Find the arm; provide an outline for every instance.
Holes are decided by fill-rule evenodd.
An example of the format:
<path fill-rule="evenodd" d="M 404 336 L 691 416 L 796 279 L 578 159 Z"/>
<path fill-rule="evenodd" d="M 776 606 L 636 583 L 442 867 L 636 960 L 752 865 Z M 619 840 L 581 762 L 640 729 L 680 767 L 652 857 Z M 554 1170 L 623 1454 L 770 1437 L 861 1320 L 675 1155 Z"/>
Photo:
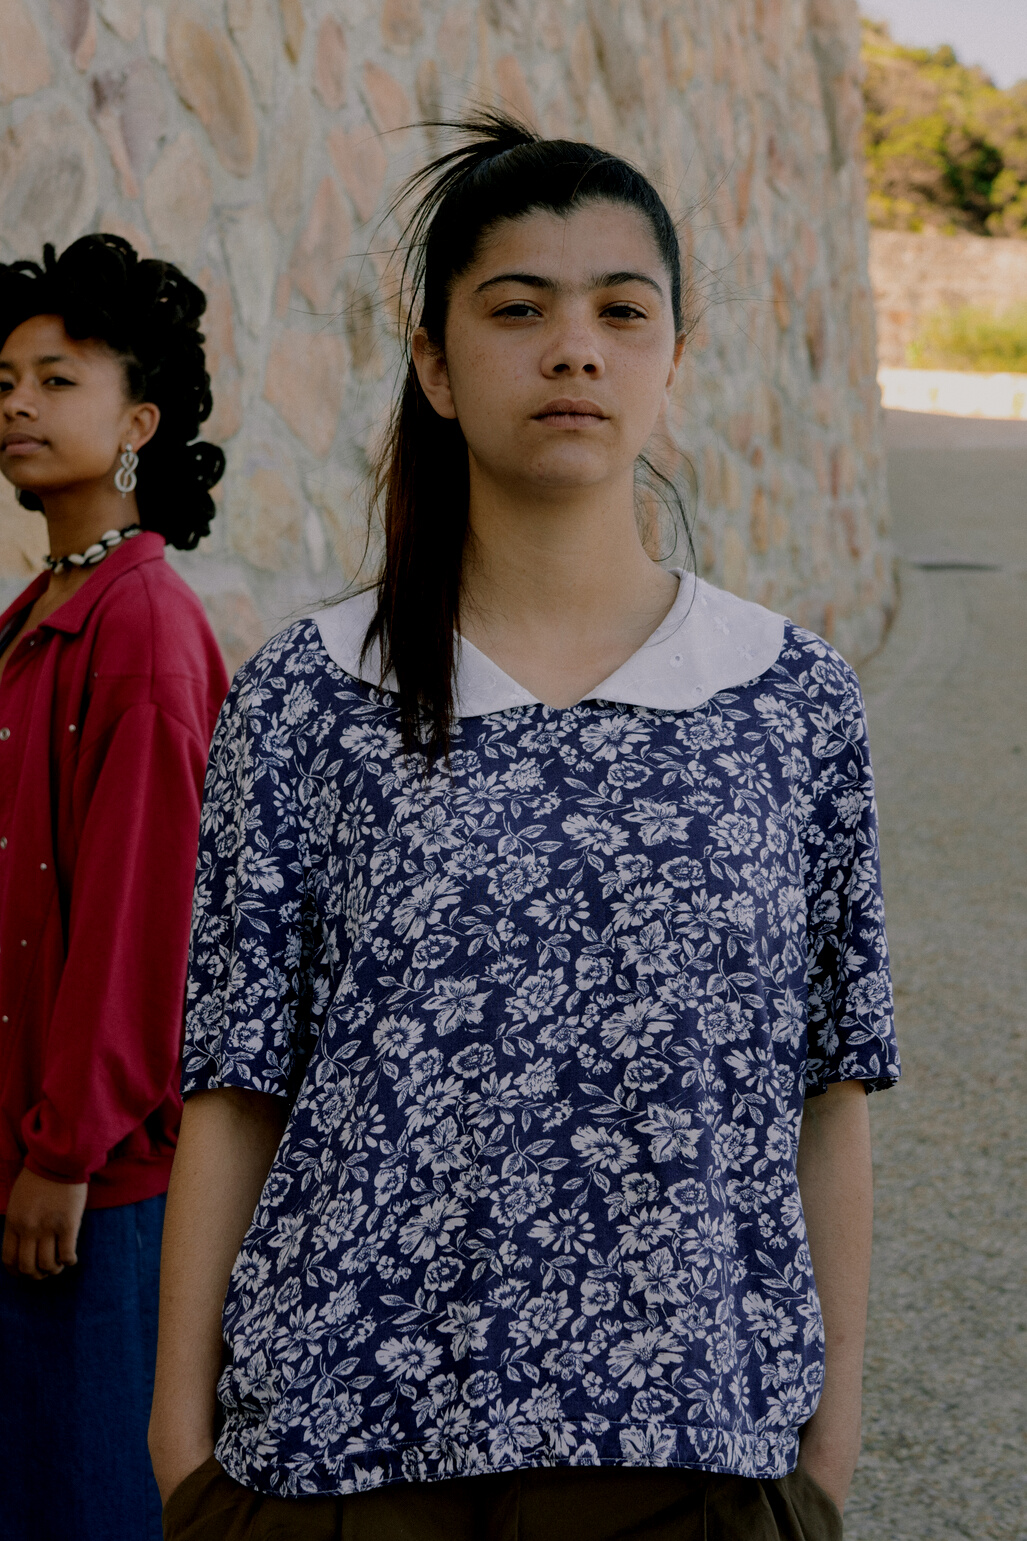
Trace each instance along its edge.
<path fill-rule="evenodd" d="M 803 1430 L 799 1462 L 842 1510 L 859 1454 L 863 1355 L 869 1286 L 873 1204 L 869 1122 L 866 1093 L 860 1080 L 830 1084 L 825 1093 L 808 1099 L 804 1106 L 798 1152 L 798 1179 L 826 1337 L 825 1381 L 818 1408 Z"/>
<path fill-rule="evenodd" d="M 157 1368 L 148 1446 L 162 1500 L 213 1453 L 217 1382 L 222 1366 L 221 1313 L 231 1271 L 280 1142 L 289 1111 L 286 1099 L 232 1087 L 198 1093 L 187 1101 L 169 1188 L 163 1240 Z"/>
<path fill-rule="evenodd" d="M 41 1098 L 21 1120 L 27 1171 L 54 1184 L 81 1185 L 105 1164 L 110 1152 L 176 1091 L 190 913 L 206 745 L 196 733 L 154 705 L 130 707 L 81 765 L 75 793 L 81 830 L 70 902 L 66 959 L 47 1034 Z"/>

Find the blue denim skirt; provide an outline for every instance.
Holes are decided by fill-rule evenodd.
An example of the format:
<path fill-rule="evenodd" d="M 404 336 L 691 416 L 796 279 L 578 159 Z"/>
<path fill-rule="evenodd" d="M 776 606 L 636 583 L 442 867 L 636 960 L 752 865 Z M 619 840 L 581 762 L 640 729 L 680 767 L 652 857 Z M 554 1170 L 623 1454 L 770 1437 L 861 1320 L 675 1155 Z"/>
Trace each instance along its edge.
<path fill-rule="evenodd" d="M 160 1246 L 165 1200 L 163 1195 L 138 1203 L 86 1212 L 78 1246 L 79 1264 L 43 1281 L 13 1278 L 0 1268 L 0 1538 L 13 1541 L 161 1541 L 161 1506 L 146 1446 L 156 1347 Z"/>

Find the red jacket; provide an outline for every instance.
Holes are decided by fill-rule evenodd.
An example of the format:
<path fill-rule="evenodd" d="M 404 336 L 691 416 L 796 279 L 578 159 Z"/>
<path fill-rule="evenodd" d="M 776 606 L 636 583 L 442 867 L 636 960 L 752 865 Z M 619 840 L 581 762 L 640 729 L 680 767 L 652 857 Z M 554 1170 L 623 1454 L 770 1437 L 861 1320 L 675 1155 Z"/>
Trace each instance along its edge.
<path fill-rule="evenodd" d="M 178 1086 L 187 948 L 202 786 L 210 738 L 228 684 L 218 647 L 197 598 L 164 560 L 164 538 L 146 531 L 114 550 L 75 595 L 19 642 L 0 677 L 0 1211 L 23 1164 L 42 1177 L 89 1184 L 88 1206 L 98 1208 L 133 1202 L 165 1192 L 181 1108 Z M 46 586 L 41 576 L 0 617 L 0 637 Z"/>

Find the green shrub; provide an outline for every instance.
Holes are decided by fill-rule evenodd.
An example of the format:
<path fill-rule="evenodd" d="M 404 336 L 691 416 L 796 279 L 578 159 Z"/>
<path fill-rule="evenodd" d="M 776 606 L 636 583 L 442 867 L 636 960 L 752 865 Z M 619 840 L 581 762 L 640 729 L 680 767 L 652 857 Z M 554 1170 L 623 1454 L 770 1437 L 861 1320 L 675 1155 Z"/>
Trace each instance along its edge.
<path fill-rule="evenodd" d="M 962 305 L 959 310 L 939 310 L 921 320 L 915 337 L 906 351 L 906 362 L 914 369 L 968 369 L 983 374 L 1027 374 L 1027 303 L 1001 311 L 989 310 L 980 305 Z"/>

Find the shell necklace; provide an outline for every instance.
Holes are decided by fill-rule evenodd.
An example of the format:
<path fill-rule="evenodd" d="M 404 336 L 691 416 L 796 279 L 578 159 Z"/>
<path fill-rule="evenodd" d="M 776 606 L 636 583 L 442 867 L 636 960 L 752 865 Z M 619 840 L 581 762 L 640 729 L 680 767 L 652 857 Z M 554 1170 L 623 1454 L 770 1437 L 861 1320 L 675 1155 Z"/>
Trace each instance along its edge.
<path fill-rule="evenodd" d="M 113 529 L 104 533 L 95 544 L 91 545 L 82 553 L 71 553 L 57 559 L 48 554 L 43 559 L 46 567 L 56 574 L 96 565 L 105 559 L 107 555 L 124 541 L 140 533 L 141 528 L 138 522 L 119 529 Z"/>

